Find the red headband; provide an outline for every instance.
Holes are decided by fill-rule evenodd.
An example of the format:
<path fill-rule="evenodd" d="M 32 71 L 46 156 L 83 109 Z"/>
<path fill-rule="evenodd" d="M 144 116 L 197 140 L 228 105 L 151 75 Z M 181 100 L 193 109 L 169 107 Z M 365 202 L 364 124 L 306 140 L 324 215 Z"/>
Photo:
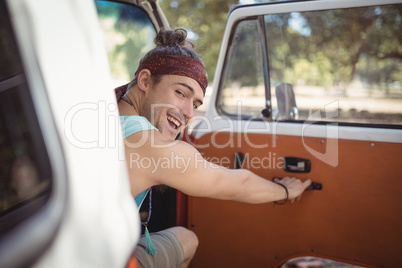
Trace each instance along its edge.
<path fill-rule="evenodd" d="M 193 79 L 197 81 L 201 87 L 205 96 L 205 92 L 208 84 L 207 78 L 206 71 L 202 63 L 198 60 L 191 58 L 183 56 L 165 55 L 158 55 L 156 56 L 152 56 L 143 61 L 139 66 L 135 74 L 136 79 L 139 72 L 144 69 L 148 69 L 152 75 L 174 75 L 185 76 Z"/>

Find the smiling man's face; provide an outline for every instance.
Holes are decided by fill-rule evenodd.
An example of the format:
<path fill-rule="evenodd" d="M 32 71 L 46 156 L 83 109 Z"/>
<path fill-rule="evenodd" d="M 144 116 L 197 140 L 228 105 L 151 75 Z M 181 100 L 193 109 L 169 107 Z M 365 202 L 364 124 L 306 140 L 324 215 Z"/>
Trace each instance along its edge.
<path fill-rule="evenodd" d="M 158 83 L 152 85 L 150 89 L 145 92 L 145 97 L 143 105 L 141 107 L 141 115 L 146 117 L 164 136 L 173 141 L 177 136 L 190 122 L 193 117 L 195 109 L 201 105 L 204 97 L 202 88 L 200 86 L 194 79 L 183 76 L 171 75 L 163 75 Z"/>

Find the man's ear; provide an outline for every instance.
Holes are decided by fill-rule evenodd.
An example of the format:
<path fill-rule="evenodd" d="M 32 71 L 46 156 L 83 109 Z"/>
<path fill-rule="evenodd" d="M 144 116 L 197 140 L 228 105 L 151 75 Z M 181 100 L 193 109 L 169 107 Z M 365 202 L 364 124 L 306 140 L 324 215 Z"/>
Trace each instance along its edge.
<path fill-rule="evenodd" d="M 137 82 L 137 84 L 140 89 L 141 90 L 145 92 L 147 91 L 151 84 L 151 72 L 147 69 L 142 69 L 138 75 Z"/>

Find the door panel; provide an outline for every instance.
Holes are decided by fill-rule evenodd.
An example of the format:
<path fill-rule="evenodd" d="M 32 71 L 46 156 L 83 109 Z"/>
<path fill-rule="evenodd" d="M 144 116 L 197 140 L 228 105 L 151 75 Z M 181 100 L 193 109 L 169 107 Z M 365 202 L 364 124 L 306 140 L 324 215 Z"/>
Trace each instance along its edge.
<path fill-rule="evenodd" d="M 401 118 L 402 84 L 400 52 L 401 42 L 401 2 L 396 0 L 349 1 L 345 0 L 321 0 L 317 1 L 285 1 L 248 6 L 237 6 L 229 15 L 219 58 L 209 107 L 205 116 L 190 134 L 195 147 L 211 162 L 234 169 L 235 153 L 245 153 L 245 160 L 242 166 L 269 180 L 275 177 L 293 176 L 303 180 L 308 178 L 323 185 L 322 190 L 305 192 L 299 202 L 281 206 L 270 204 L 252 205 L 201 198 L 188 198 L 188 227 L 198 235 L 201 243 L 191 267 L 276 267 L 296 256 L 317 256 L 367 267 L 401 267 L 402 235 L 401 197 L 399 193 L 402 185 L 402 131 Z M 289 173 L 283 169 L 283 157 L 297 157 L 311 160 L 310 173 Z"/>
<path fill-rule="evenodd" d="M 270 204 L 252 205 L 233 202 L 189 197 L 188 227 L 199 236 L 200 245 L 191 267 L 272 267 L 281 263 L 290 257 L 299 255 L 316 256 L 358 264 L 362 266 L 397 267 L 402 264 L 399 254 L 402 250 L 402 218 L 400 214 L 402 175 L 400 164 L 402 153 L 402 144 L 394 143 L 361 141 L 342 139 L 337 141 L 339 158 L 338 165 L 333 167 L 312 156 L 308 148 L 323 152 L 330 140 L 313 137 L 304 137 L 281 135 L 274 137 L 268 134 L 245 134 L 221 132 L 222 133 L 206 134 L 194 142 L 206 159 L 230 168 L 234 168 L 234 156 L 238 151 L 247 155 L 242 167 L 248 169 L 267 179 L 274 177 L 294 176 L 303 179 L 309 178 L 313 181 L 322 183 L 323 190 L 305 192 L 299 202 L 281 206 Z M 286 173 L 283 168 L 283 159 L 286 155 L 309 159 L 311 163 L 311 173 Z M 233 145 L 216 151 L 216 147 L 229 144 Z"/>

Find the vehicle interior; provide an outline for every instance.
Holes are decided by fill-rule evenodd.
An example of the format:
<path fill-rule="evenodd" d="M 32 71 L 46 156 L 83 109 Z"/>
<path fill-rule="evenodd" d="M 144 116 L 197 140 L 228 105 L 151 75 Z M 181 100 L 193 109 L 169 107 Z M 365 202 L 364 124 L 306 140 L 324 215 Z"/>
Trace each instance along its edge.
<path fill-rule="evenodd" d="M 234 8 L 229 16 L 216 73 L 210 103 L 204 116 L 195 121 L 190 132 L 184 138 L 198 148 L 206 159 L 229 168 L 246 168 L 268 179 L 275 177 L 294 176 L 304 179 L 311 178 L 316 184 L 314 190 L 306 192 L 300 202 L 283 206 L 239 204 L 235 202 L 189 197 L 172 189 L 156 194 L 150 226 L 156 231 L 178 224 L 193 230 L 199 238 L 200 245 L 191 267 L 262 267 L 299 267 L 297 263 L 305 262 L 312 267 L 339 267 L 349 266 L 376 267 L 391 267 L 398 263 L 398 257 L 401 219 L 398 215 L 400 197 L 395 193 L 401 173 L 398 163 L 400 158 L 401 100 L 400 60 L 398 54 L 401 7 L 396 3 L 381 3 L 364 6 L 363 2 L 351 4 L 345 1 L 334 4 L 295 1 L 291 3 L 263 4 L 246 7 Z M 209 119 L 213 129 L 205 132 L 203 122 Z M 125 30 L 118 22 L 116 29 Z M 126 46 L 127 54 L 133 48 Z"/>
<path fill-rule="evenodd" d="M 282 205 L 268 204 L 249 204 L 188 196 L 168 187 L 153 193 L 152 216 L 147 228 L 152 232 L 178 225 L 194 231 L 200 243 L 190 267 L 282 267 L 401 267 L 402 237 L 401 195 L 402 183 L 402 34 L 402 3 L 398 0 L 317 1 L 282 1 L 235 6 L 228 16 L 215 75 L 206 95 L 208 106 L 199 111 L 193 122 L 181 138 L 196 147 L 208 161 L 233 169 L 248 169 L 268 180 L 290 176 L 314 181 L 299 201 Z M 70 190 L 66 185 L 68 180 L 63 153 L 49 107 L 45 106 L 39 114 L 24 69 L 7 1 L 0 0 L 0 148 L 0 267 L 26 267 L 34 263 L 50 246 L 62 223 Z M 111 77 L 110 90 L 130 81 L 143 55 L 154 46 L 153 39 L 159 29 L 171 26 L 156 1 L 118 0 L 94 0 L 96 13 L 107 55 Z M 47 110 L 49 115 L 46 133 L 40 119 Z M 139 216 L 148 217 L 148 200 L 145 200 Z M 28 241 L 24 246 L 19 241 Z"/>

